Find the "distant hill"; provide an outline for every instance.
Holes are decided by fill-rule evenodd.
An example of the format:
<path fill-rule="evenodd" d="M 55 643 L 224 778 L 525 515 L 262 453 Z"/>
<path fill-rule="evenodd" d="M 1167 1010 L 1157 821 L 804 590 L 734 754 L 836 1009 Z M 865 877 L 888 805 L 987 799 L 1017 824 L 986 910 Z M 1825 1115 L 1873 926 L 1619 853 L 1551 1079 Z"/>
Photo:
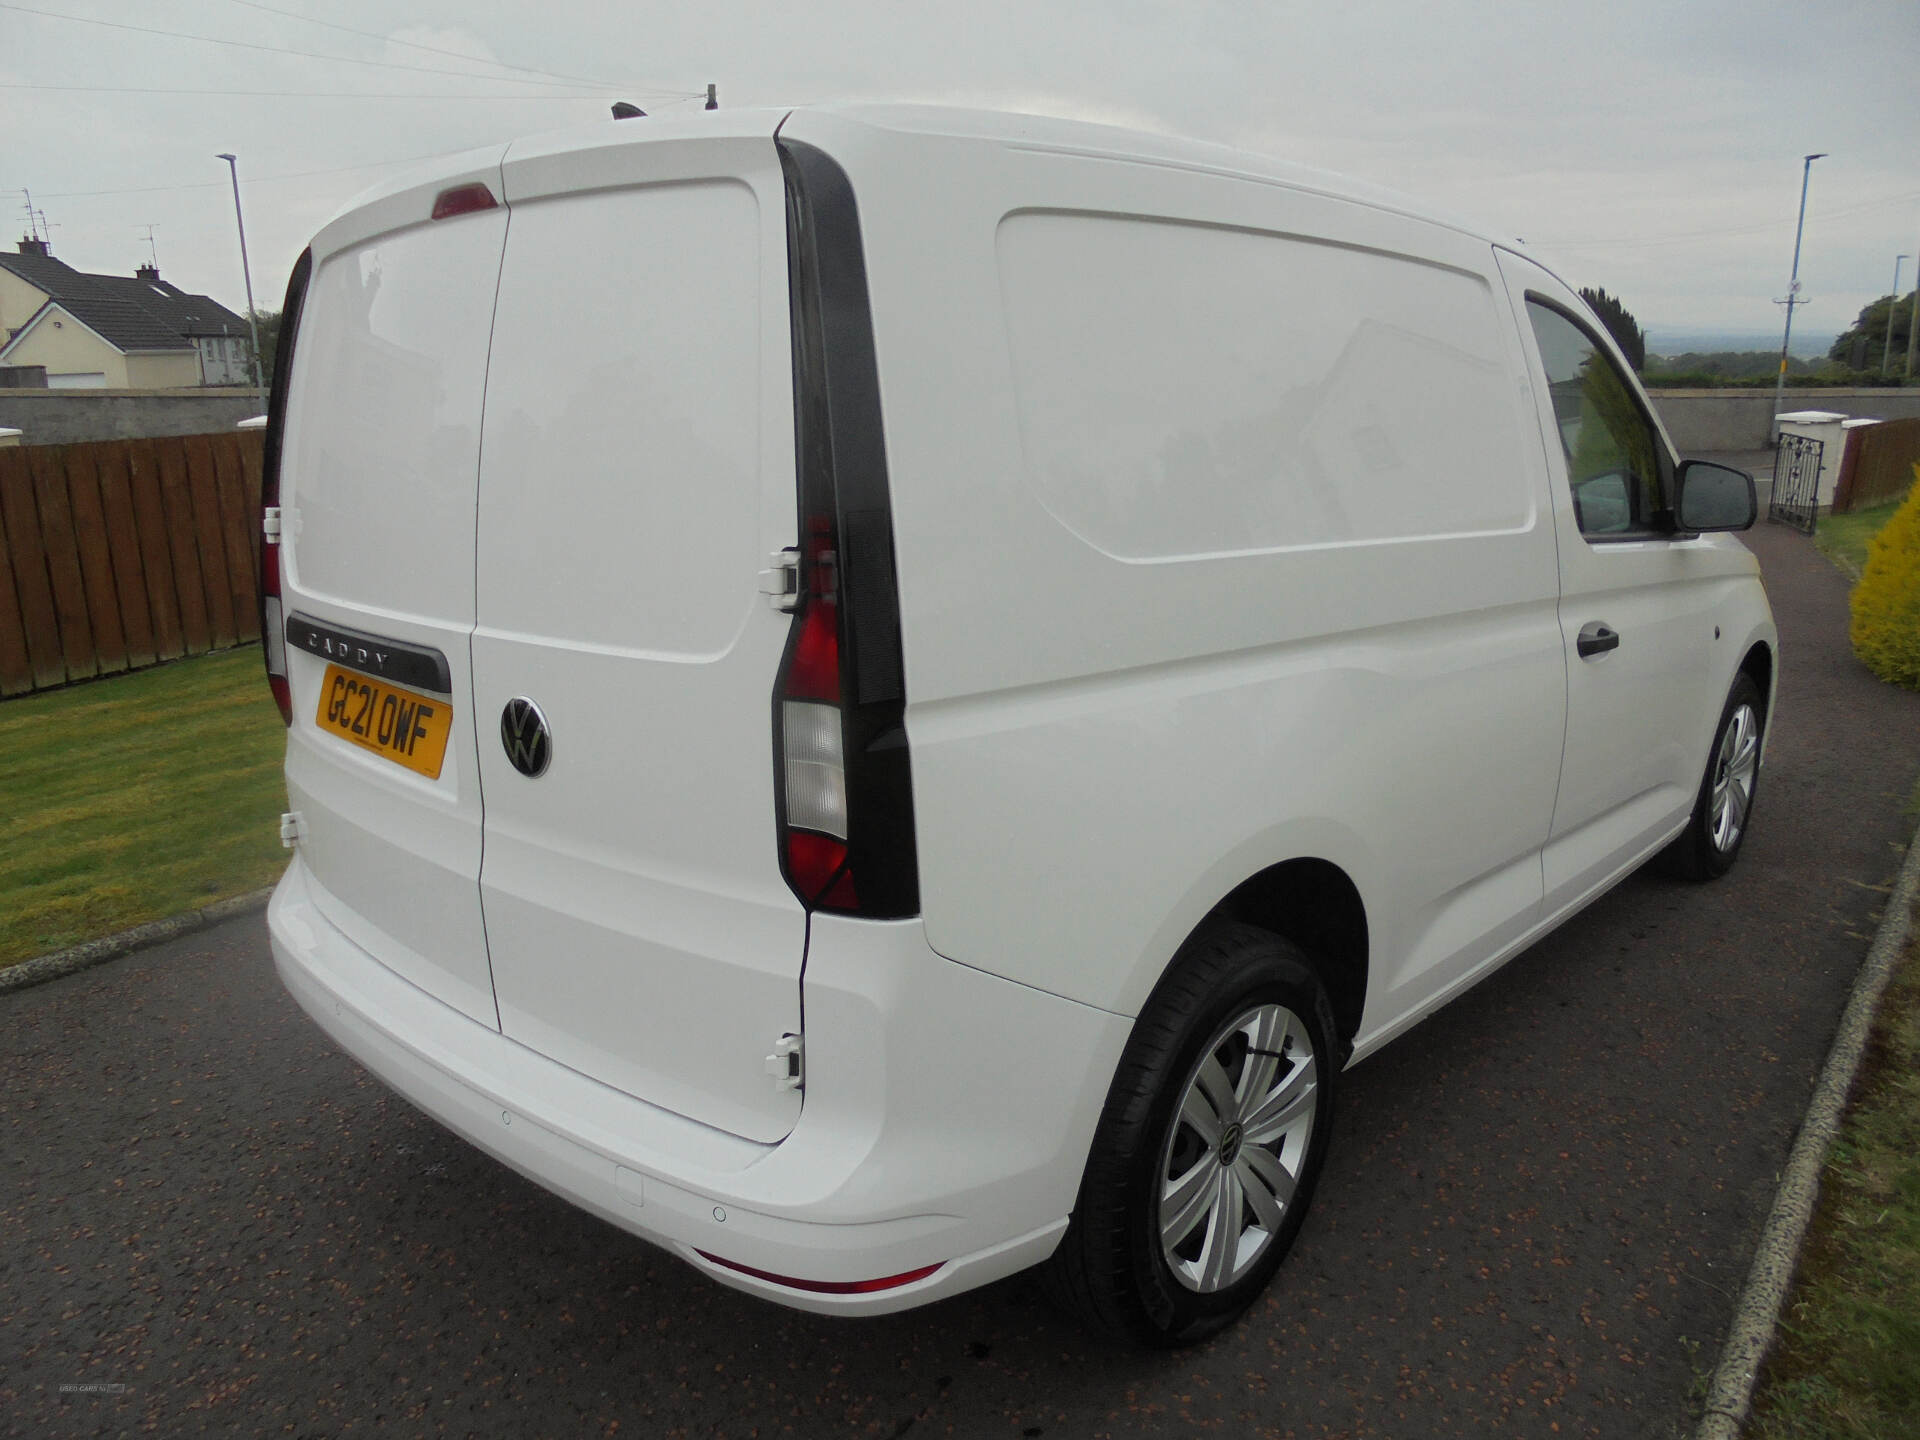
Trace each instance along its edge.
<path fill-rule="evenodd" d="M 1672 328 L 1650 325 L 1645 330 L 1648 354 L 1672 355 L 1691 353 L 1742 352 L 1771 350 L 1777 357 L 1780 337 L 1778 329 L 1771 332 L 1735 329 L 1694 329 Z M 1797 358 L 1823 359 L 1833 341 L 1832 335 L 1817 331 L 1812 334 L 1795 334 L 1791 344 L 1791 354 Z"/>

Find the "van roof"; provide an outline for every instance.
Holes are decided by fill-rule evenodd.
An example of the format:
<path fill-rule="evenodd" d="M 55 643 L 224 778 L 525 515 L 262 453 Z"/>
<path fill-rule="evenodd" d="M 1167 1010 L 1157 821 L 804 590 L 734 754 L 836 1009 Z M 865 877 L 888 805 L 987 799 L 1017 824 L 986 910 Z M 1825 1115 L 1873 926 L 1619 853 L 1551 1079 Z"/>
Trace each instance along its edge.
<path fill-rule="evenodd" d="M 404 170 L 353 198 L 332 217 L 323 231 L 361 210 L 433 184 L 471 176 L 509 157 L 558 153 L 655 139 L 776 134 L 791 116 L 813 112 L 891 133 L 977 141 L 1019 148 L 1113 158 L 1273 184 L 1355 202 L 1441 225 L 1489 243 L 1523 250 L 1521 243 L 1402 193 L 1361 180 L 1229 146 L 1107 124 L 1017 112 L 914 104 L 850 102 L 791 107 L 747 107 L 710 112 L 692 110 L 621 121 L 609 120 L 532 135 L 512 142 L 427 160 Z"/>
<path fill-rule="evenodd" d="M 1017 112 L 927 105 L 852 102 L 801 107 L 897 133 L 989 141 L 1014 147 L 1117 158 L 1275 184 L 1357 202 L 1447 226 L 1492 243 L 1514 243 L 1427 202 L 1389 188 L 1333 172 L 1226 145 L 1109 124 Z"/>

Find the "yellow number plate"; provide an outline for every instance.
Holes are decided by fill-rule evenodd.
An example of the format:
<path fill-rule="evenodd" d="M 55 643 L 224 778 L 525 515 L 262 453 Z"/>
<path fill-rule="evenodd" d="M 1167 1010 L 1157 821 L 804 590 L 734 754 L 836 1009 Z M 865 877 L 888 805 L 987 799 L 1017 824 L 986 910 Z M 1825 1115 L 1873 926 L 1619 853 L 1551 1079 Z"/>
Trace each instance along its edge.
<path fill-rule="evenodd" d="M 324 679 L 315 721 L 319 728 L 429 778 L 439 777 L 451 728 L 452 708 L 450 701 L 421 694 L 329 664 Z"/>

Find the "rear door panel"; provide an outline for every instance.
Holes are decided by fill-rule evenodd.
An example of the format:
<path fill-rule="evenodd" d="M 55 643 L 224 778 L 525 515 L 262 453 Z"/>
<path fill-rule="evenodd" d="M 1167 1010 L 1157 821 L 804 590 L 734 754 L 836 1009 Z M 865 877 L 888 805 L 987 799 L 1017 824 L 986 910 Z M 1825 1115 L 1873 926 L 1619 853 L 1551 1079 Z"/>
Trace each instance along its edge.
<path fill-rule="evenodd" d="M 499 188 L 498 149 L 463 173 L 396 190 L 329 227 L 314 243 L 315 265 L 295 355 L 282 462 L 282 566 L 285 611 L 315 622 L 437 650 L 447 661 L 451 690 L 430 697 L 453 708 L 453 728 L 437 779 L 418 774 L 322 730 L 315 722 L 330 656 L 287 647 L 294 707 L 286 766 L 290 802 L 305 822 L 302 849 L 322 912 L 357 943 L 413 983 L 489 1027 L 497 1024 L 478 894 L 482 820 L 467 653 L 473 618 L 474 507 L 488 340 L 507 215 L 500 209 L 433 223 L 428 219 L 438 190 L 471 179 Z"/>
<path fill-rule="evenodd" d="M 781 1139 L 798 1116 L 799 1092 L 775 1090 L 764 1062 L 782 1032 L 797 1031 L 806 917 L 778 870 L 771 746 L 771 692 L 790 624 L 758 591 L 769 552 L 794 543 L 795 507 L 783 181 L 771 135 L 609 144 L 553 156 L 516 150 L 504 167 L 512 213 L 495 328 L 481 471 L 473 679 L 487 820 L 481 889 L 503 1030 L 544 1054 L 628 1092 L 753 1140 Z M 535 779 L 516 771 L 498 734 L 502 710 L 516 695 L 533 699 L 550 723 L 550 767 Z"/>

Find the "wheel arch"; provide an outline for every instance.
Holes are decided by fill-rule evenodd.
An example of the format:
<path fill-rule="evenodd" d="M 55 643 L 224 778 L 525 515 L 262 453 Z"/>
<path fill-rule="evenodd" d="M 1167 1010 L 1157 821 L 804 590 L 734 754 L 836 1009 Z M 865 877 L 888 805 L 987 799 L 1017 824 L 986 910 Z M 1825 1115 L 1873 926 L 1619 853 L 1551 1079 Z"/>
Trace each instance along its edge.
<path fill-rule="evenodd" d="M 1194 933 L 1198 934 L 1220 922 L 1244 923 L 1279 935 L 1296 945 L 1314 961 L 1330 998 L 1341 1045 L 1349 1050 L 1360 1026 L 1366 1000 L 1369 968 L 1369 930 L 1365 904 L 1357 886 L 1342 867 L 1323 858 L 1303 857 L 1272 864 L 1241 882 L 1209 911 Z"/>

